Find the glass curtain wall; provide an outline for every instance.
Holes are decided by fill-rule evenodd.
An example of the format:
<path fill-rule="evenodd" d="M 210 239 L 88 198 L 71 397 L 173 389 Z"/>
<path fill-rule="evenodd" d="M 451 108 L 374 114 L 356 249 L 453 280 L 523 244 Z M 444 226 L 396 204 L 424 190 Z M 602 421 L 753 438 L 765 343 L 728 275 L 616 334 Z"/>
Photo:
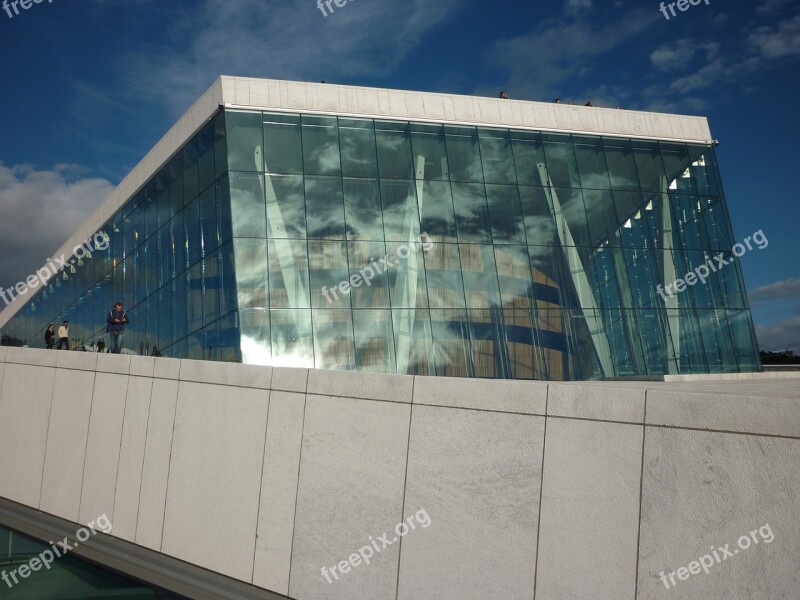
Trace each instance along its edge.
<path fill-rule="evenodd" d="M 721 253 L 729 260 L 734 242 L 712 146 L 707 145 L 302 114 L 224 110 L 186 144 L 102 229 L 111 246 L 71 265 L 30 301 L 3 331 L 5 342 L 41 347 L 48 322 L 71 321 L 75 347 L 97 349 L 111 303 L 121 298 L 132 320 L 124 342 L 126 352 L 286 366 L 469 377 L 565 380 L 662 374 L 757 371 L 761 367 L 741 273 L 736 261 L 710 274 L 706 280 L 669 297 L 662 288 Z"/>
<path fill-rule="evenodd" d="M 760 369 L 754 335 L 739 268 L 735 263 L 673 298 L 662 299 L 657 290 L 721 252 L 728 256 L 734 241 L 711 146 L 287 113 L 226 111 L 232 225 L 244 363 L 455 376 L 568 380 L 668 373 L 738 372 Z"/>

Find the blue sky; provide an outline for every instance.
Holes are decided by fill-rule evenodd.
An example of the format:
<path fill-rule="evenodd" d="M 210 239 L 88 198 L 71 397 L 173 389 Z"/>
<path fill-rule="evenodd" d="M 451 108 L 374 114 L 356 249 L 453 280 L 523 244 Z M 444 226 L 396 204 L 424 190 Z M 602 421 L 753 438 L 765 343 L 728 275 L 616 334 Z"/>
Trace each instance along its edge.
<path fill-rule="evenodd" d="M 655 0 L 565 0 L 547 3 L 513 0 L 492 3 L 473 0 L 352 0 L 325 18 L 313 0 L 51 0 L 46 0 L 10 18 L 0 9 L 0 283 L 8 288 L 38 268 L 220 74 L 314 81 L 493 96 L 506 89 L 513 98 L 547 101 L 559 97 L 566 101 L 708 116 L 714 137 L 721 141 L 718 156 L 735 235 L 739 240 L 761 228 L 770 242 L 767 248 L 746 253 L 741 260 L 761 346 L 770 349 L 791 347 L 800 352 L 800 195 L 794 183 L 798 168 L 800 121 L 797 93 L 800 70 L 800 5 L 796 0 L 702 1 L 666 21 Z"/>

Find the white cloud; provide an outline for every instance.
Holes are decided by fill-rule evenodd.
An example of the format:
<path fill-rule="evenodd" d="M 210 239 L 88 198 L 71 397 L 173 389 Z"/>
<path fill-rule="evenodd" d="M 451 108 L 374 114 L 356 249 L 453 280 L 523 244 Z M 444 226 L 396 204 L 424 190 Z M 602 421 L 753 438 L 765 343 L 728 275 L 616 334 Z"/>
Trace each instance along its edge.
<path fill-rule="evenodd" d="M 489 55 L 494 63 L 508 70 L 510 74 L 508 89 L 513 89 L 516 97 L 543 98 L 559 93 L 559 85 L 570 78 L 591 62 L 639 35 L 659 19 L 659 13 L 643 9 L 633 9 L 625 12 L 621 19 L 608 18 L 598 25 L 581 20 L 549 21 L 528 34 L 497 42 Z"/>
<path fill-rule="evenodd" d="M 0 205 L 4 217 L 0 222 L 0 285 L 6 288 L 22 280 L 44 264 L 46 258 L 59 248 L 87 217 L 113 191 L 114 187 L 107 179 L 87 177 L 89 170 L 77 165 L 59 164 L 48 170 L 39 170 L 29 165 L 6 166 L 0 162 Z"/>
<path fill-rule="evenodd" d="M 652 52 L 650 56 L 651 61 L 654 66 L 663 71 L 675 71 L 680 69 L 686 67 L 699 51 L 705 54 L 706 62 L 716 59 L 719 54 L 719 44 L 712 42 L 708 42 L 702 43 L 692 39 L 681 39 L 674 43 L 664 44 Z"/>
<path fill-rule="evenodd" d="M 575 15 L 588 10 L 592 9 L 592 0 L 565 0 L 563 7 L 563 10 L 568 14 Z"/>
<path fill-rule="evenodd" d="M 220 74 L 314 81 L 346 81 L 355 77 L 384 77 L 391 73 L 432 31 L 455 13 L 464 0 L 384 0 L 380 2 L 352 1 L 324 17 L 314 1 L 288 3 L 277 0 L 201 0 L 193 10 L 184 13 L 176 20 L 167 42 L 157 47 L 139 48 L 125 60 L 125 84 L 130 92 L 168 106 L 176 113 L 182 113 Z"/>
<path fill-rule="evenodd" d="M 791 57 L 800 55 L 800 14 L 792 18 L 782 21 L 774 27 L 767 26 L 761 27 L 748 36 L 747 41 L 753 52 L 766 59 L 777 59 Z"/>
<path fill-rule="evenodd" d="M 748 294 L 748 298 L 753 302 L 760 301 L 766 301 L 784 298 L 800 298 L 800 278 L 790 278 L 785 280 L 780 281 L 757 288 Z"/>
<path fill-rule="evenodd" d="M 760 16 L 770 16 L 778 13 L 786 6 L 790 5 L 794 0 L 764 0 L 756 9 L 756 14 Z"/>

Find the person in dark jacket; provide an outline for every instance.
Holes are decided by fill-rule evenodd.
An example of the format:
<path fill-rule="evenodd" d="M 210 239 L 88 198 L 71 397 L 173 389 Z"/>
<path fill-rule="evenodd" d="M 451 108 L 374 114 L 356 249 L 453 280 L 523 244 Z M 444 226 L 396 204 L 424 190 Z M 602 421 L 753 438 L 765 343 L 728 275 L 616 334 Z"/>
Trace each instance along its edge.
<path fill-rule="evenodd" d="M 111 353 L 121 354 L 122 341 L 124 334 L 126 325 L 129 324 L 127 313 L 123 310 L 123 306 L 121 302 L 116 302 L 114 306 L 114 310 L 110 311 L 107 317 L 107 331 L 111 336 Z"/>
<path fill-rule="evenodd" d="M 55 345 L 55 338 L 54 323 L 49 323 L 48 327 L 44 337 L 47 350 L 48 349 L 54 349 Z"/>

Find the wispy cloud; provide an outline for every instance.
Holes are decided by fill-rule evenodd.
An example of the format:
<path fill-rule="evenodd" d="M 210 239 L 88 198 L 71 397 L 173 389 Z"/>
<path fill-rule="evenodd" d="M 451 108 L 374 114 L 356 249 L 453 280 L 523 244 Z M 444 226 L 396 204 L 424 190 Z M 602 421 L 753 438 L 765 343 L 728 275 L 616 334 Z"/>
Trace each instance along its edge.
<path fill-rule="evenodd" d="M 800 278 L 791 278 L 757 288 L 748 294 L 748 298 L 754 302 L 766 301 L 787 298 L 800 298 Z"/>
<path fill-rule="evenodd" d="M 747 41 L 754 53 L 759 56 L 769 60 L 800 56 L 800 14 L 783 21 L 774 26 L 762 26 L 748 36 Z"/>
<path fill-rule="evenodd" d="M 510 73 L 508 87 L 515 90 L 515 96 L 539 98 L 556 94 L 560 85 L 577 74 L 594 60 L 599 59 L 612 50 L 621 46 L 642 33 L 659 19 L 659 12 L 642 9 L 626 10 L 619 19 L 606 14 L 601 22 L 592 22 L 585 20 L 553 20 L 539 24 L 531 33 L 497 42 L 490 53 L 490 59 L 495 63 Z"/>
<path fill-rule="evenodd" d="M 424 37 L 453 15 L 463 2 L 459 0 L 384 0 L 380 2 L 351 3 L 324 18 L 313 1 L 288 3 L 275 0 L 200 0 L 196 9 L 177 20 L 167 42 L 160 46 L 137 50 L 125 59 L 125 91 L 133 91 L 149 100 L 168 106 L 176 113 L 182 112 L 221 74 L 287 79 L 334 81 L 362 77 L 386 77 L 423 41 Z"/>

